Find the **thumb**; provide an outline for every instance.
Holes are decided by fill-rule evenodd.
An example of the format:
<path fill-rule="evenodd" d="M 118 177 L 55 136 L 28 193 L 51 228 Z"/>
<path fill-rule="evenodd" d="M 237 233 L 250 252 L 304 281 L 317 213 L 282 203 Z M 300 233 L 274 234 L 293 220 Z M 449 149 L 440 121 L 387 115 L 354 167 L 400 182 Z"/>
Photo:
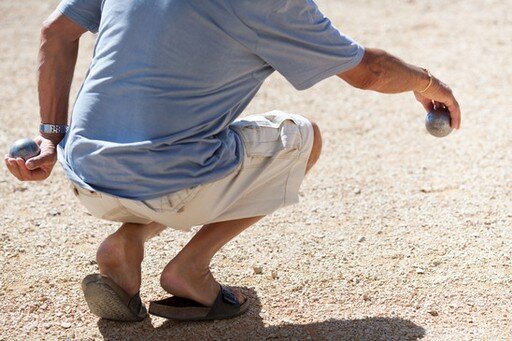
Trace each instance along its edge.
<path fill-rule="evenodd" d="M 27 160 L 25 164 L 29 170 L 34 170 L 38 168 L 47 163 L 53 162 L 52 161 L 54 157 L 53 154 L 47 154 L 49 153 L 42 154 L 42 153 L 39 155 L 34 157 Z"/>

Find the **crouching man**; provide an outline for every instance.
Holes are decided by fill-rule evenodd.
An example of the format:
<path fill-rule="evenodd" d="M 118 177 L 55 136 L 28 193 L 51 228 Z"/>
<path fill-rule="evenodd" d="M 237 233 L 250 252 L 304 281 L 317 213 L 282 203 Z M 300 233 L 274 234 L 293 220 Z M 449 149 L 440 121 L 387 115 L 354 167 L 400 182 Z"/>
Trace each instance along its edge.
<path fill-rule="evenodd" d="M 43 25 L 38 70 L 41 129 L 37 141 L 41 148 L 40 155 L 26 161 L 6 156 L 5 162 L 11 173 L 21 181 L 42 180 L 49 176 L 58 157 L 81 203 L 96 217 L 122 223 L 119 229 L 102 242 L 97 252 L 100 274 L 87 275 L 82 284 L 88 307 L 99 317 L 123 321 L 140 321 L 148 314 L 139 294 L 145 242 L 166 227 L 183 230 L 202 224 L 201 229 L 163 270 L 160 279 L 161 286 L 172 296 L 164 300 L 151 302 L 149 312 L 169 319 L 196 320 L 230 318 L 246 312 L 250 303 L 242 294 L 217 282 L 209 270 L 212 258 L 223 245 L 265 216 L 284 206 L 298 202 L 298 192 L 305 175 L 319 158 L 322 144 L 319 126 L 305 117 L 280 111 L 238 118 L 270 74 L 277 70 L 298 90 L 304 90 L 331 76 L 337 76 L 352 86 L 384 93 L 414 92 L 417 100 L 429 111 L 435 106 L 444 106 L 450 110 L 453 128 L 460 128 L 460 110 L 450 88 L 423 69 L 406 63 L 382 50 L 365 48 L 335 28 L 311 0 L 153 0 L 64 0 Z M 93 59 L 74 106 L 72 122 L 68 128 L 68 100 L 80 38 L 87 31 L 98 33 Z M 313 108 L 304 115 L 315 116 Z"/>

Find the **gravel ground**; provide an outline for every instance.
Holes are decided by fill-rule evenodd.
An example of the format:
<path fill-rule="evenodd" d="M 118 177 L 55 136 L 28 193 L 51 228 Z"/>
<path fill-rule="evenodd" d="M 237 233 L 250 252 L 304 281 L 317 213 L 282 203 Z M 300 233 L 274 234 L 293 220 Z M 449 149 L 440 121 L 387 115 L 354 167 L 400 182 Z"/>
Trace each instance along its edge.
<path fill-rule="evenodd" d="M 442 140 L 428 136 L 423 127 L 424 112 L 409 94 L 388 96 L 352 89 L 333 78 L 299 94 L 278 75 L 271 77 L 246 113 L 258 113 L 278 108 L 308 116 L 321 126 L 325 141 L 323 158 L 301 187 L 302 203 L 273 214 L 226 246 L 214 259 L 213 270 L 220 282 L 242 287 L 254 303 L 248 315 L 233 320 L 203 323 L 176 323 L 153 317 L 138 324 L 123 324 L 99 320 L 88 312 L 78 284 L 84 276 L 98 270 L 94 260 L 96 246 L 118 226 L 89 216 L 73 197 L 60 166 L 45 183 L 19 183 L 2 167 L 0 174 L 0 251 L 0 339 L 267 339 L 400 340 L 503 340 L 512 338 L 511 241 L 512 233 L 512 147 L 511 54 L 512 20 L 509 0 L 387 0 L 318 0 L 319 5 L 337 25 L 367 46 L 382 47 L 413 63 L 426 66 L 453 87 L 464 111 L 463 129 Z M 39 26 L 57 1 L 0 0 L 0 149 L 6 151 L 14 139 L 33 135 L 38 125 L 35 76 Z M 143 299 L 148 301 L 165 295 L 157 284 L 160 270 L 193 234 L 168 230 L 148 244 L 143 270 Z M 73 95 L 83 78 L 91 54 L 94 37 L 89 34 L 82 42 Z M 262 266 L 262 274 L 254 274 L 253 266 Z"/>

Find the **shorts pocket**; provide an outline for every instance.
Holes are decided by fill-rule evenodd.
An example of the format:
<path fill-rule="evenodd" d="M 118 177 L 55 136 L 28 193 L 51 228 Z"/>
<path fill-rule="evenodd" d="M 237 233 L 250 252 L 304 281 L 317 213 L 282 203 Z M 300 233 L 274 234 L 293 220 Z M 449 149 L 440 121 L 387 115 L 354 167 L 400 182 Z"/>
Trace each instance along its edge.
<path fill-rule="evenodd" d="M 257 115 L 255 120 L 242 120 L 235 122 L 232 126 L 241 136 L 244 146 L 246 155 L 250 157 L 274 157 L 286 150 L 287 154 L 297 151 L 300 147 L 301 142 L 300 129 L 293 120 L 283 115 L 275 120 L 270 120 L 266 118 L 260 120 Z"/>

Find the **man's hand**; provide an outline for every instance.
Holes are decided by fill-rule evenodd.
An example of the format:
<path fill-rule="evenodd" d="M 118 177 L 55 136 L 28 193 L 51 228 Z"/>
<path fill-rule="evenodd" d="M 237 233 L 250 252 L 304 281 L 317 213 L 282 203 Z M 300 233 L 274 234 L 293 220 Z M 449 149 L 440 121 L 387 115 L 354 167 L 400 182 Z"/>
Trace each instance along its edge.
<path fill-rule="evenodd" d="M 418 92 L 413 92 L 416 98 L 424 107 L 429 112 L 436 108 L 443 107 L 447 108 L 450 113 L 451 119 L 451 127 L 459 130 L 461 122 L 461 114 L 459 105 L 453 94 L 451 89 L 441 81 L 433 77 L 433 82 L 426 92 L 422 93 Z"/>
<path fill-rule="evenodd" d="M 12 174 L 20 181 L 39 181 L 44 180 L 49 177 L 57 159 L 56 144 L 49 139 L 39 136 L 34 139 L 41 149 L 40 154 L 25 161 L 21 158 L 13 158 L 8 155 L 5 156 L 4 160 L 7 167 Z"/>
<path fill-rule="evenodd" d="M 416 66 L 408 64 L 396 57 L 382 50 L 378 49 L 366 48 L 364 57 L 358 66 L 337 75 L 351 85 L 357 88 L 391 94 L 413 91 L 417 99 L 424 107 L 428 111 L 440 107 L 446 107 L 449 111 L 451 115 L 451 127 L 459 130 L 461 121 L 461 112 L 458 104 L 450 88 L 445 84 L 436 78 L 432 76 L 432 83 L 429 87 L 430 81 L 430 75 L 426 70 Z M 428 87 L 425 92 L 419 92 Z"/>

